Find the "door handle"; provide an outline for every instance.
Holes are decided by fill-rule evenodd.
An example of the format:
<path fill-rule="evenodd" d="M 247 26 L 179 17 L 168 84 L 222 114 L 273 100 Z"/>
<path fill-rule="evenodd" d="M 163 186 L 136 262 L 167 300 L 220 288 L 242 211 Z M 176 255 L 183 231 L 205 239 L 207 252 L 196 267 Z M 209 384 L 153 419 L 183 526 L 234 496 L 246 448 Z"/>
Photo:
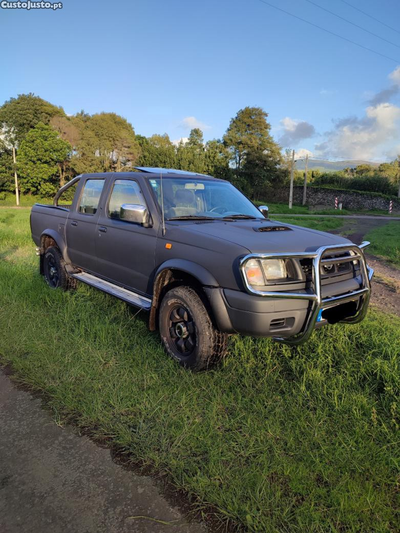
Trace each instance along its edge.
<path fill-rule="evenodd" d="M 107 228 L 104 226 L 100 226 L 99 229 L 100 232 L 105 233 L 107 232 Z"/>
<path fill-rule="evenodd" d="M 77 226 L 78 224 L 78 222 L 76 221 L 72 221 L 71 224 L 71 226 Z"/>

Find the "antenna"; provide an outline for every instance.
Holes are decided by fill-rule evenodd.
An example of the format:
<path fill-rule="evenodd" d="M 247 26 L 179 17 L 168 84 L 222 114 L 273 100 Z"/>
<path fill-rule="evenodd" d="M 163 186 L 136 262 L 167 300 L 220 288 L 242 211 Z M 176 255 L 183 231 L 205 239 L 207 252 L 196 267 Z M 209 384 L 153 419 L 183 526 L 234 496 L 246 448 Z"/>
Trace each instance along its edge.
<path fill-rule="evenodd" d="M 160 174 L 160 178 L 161 198 L 161 202 L 162 222 L 162 235 L 164 236 L 166 232 L 165 223 L 164 201 L 163 186 L 163 176 L 161 171 Z"/>

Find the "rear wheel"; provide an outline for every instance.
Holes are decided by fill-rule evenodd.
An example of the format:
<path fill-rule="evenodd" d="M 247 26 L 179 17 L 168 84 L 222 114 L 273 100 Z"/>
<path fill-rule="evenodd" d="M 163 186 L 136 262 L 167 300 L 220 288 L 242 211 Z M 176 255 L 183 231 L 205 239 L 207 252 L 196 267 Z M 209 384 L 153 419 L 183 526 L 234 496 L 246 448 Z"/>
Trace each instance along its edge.
<path fill-rule="evenodd" d="M 162 341 L 168 354 L 179 362 L 182 366 L 198 370 L 205 369 L 215 363 L 225 355 L 227 344 L 227 336 L 215 328 L 208 312 L 200 297 L 192 287 L 180 286 L 169 290 L 165 295 L 161 303 L 159 314 L 159 329 Z"/>
<path fill-rule="evenodd" d="M 43 258 L 43 274 L 48 285 L 52 288 L 61 288 L 64 290 L 75 288 L 76 284 L 75 280 L 69 276 L 65 268 L 65 262 L 58 248 L 52 246 L 46 249 Z"/>

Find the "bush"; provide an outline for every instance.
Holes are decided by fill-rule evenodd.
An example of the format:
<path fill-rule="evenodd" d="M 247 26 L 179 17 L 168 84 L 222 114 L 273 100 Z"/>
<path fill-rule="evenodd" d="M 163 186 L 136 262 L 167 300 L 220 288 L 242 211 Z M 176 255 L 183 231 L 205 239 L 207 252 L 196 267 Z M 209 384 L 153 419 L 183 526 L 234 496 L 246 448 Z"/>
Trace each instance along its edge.
<path fill-rule="evenodd" d="M 373 176 L 345 177 L 335 173 L 330 173 L 328 174 L 324 174 L 318 177 L 314 180 L 313 185 L 323 187 L 360 191 L 374 192 L 392 196 L 396 195 L 397 189 L 395 185 L 386 177 L 377 175 Z"/>

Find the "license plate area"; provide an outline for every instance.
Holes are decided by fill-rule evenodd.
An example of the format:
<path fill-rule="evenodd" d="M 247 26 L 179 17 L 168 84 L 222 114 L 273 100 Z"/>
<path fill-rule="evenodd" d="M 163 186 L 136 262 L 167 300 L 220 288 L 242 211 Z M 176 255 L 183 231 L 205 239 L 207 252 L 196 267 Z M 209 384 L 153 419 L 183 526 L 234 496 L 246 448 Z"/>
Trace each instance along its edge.
<path fill-rule="evenodd" d="M 358 303 L 355 301 L 337 305 L 333 307 L 329 307 L 328 309 L 321 309 L 318 315 L 317 322 L 325 320 L 330 324 L 334 324 L 341 321 L 345 319 L 356 315 L 358 308 Z"/>

